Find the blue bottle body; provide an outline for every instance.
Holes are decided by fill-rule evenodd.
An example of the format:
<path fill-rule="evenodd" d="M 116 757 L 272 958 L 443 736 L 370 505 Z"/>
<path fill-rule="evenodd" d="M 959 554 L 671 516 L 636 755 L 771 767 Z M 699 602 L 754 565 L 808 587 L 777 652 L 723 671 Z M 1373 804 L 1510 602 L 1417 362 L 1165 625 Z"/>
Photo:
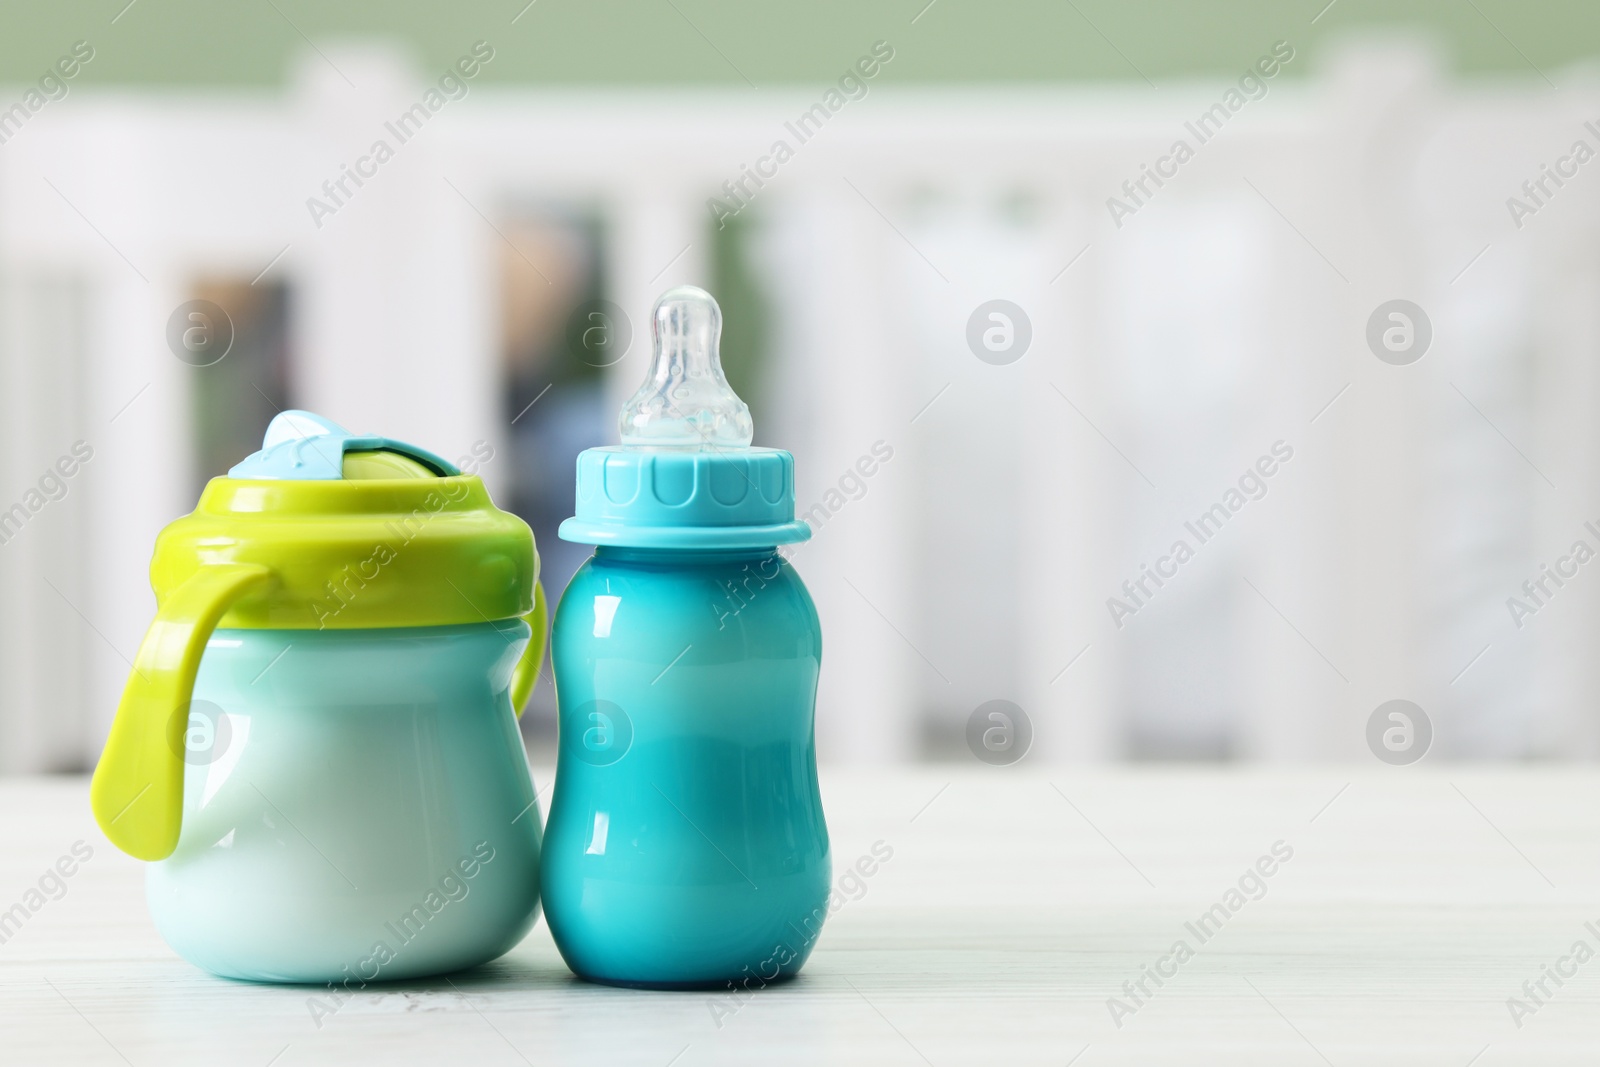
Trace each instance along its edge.
<path fill-rule="evenodd" d="M 602 548 L 575 574 L 556 611 L 552 639 L 561 738 L 557 775 L 540 863 L 545 912 L 558 948 L 574 973 L 594 981 L 653 987 L 709 987 L 731 982 L 770 982 L 796 973 L 807 959 L 827 912 L 831 859 L 815 769 L 814 708 L 822 638 L 815 608 L 797 573 L 773 549 L 709 551 Z"/>

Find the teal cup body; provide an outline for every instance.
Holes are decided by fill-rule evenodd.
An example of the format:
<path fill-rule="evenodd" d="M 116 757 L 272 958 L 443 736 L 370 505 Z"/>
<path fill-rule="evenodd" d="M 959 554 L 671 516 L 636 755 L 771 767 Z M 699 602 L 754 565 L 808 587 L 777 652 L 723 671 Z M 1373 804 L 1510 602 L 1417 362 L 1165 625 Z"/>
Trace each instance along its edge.
<path fill-rule="evenodd" d="M 515 619 L 482 624 L 367 630 L 215 630 L 197 673 L 184 746 L 183 815 L 178 845 L 170 856 L 147 867 L 150 912 L 167 943 L 192 963 L 225 977 L 275 982 L 334 983 L 342 988 L 459 970 L 492 960 L 516 945 L 537 920 L 541 823 L 510 696 L 512 670 L 530 637 L 529 624 Z"/>
<path fill-rule="evenodd" d="M 561 955 L 577 975 L 598 982 L 646 987 L 687 988 L 770 982 L 796 974 L 809 955 L 827 912 L 831 858 L 816 774 L 814 708 L 822 640 L 816 609 L 798 574 L 771 547 L 703 550 L 603 547 L 575 573 L 557 608 L 551 640 L 559 707 L 560 749 L 542 860 L 545 913 Z"/>

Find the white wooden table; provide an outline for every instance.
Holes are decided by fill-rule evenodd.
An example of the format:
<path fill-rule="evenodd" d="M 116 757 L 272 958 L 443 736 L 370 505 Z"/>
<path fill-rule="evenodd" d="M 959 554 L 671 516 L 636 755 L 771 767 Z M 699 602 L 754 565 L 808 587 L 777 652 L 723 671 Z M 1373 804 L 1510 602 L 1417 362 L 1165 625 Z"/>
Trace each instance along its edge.
<path fill-rule="evenodd" d="M 1591 1064 L 1600 1058 L 1600 959 L 1565 963 L 1561 987 L 1543 974 L 1580 939 L 1599 951 L 1600 879 L 1600 772 L 1559 767 L 1045 771 L 1025 765 L 824 774 L 837 873 L 881 839 L 894 855 L 830 921 L 804 975 L 736 1007 L 710 994 L 632 992 L 580 984 L 563 967 L 543 923 L 509 956 L 476 972 L 357 995 L 318 1026 L 306 1002 L 316 991 L 217 980 L 180 960 L 162 943 L 145 912 L 140 864 L 113 850 L 91 824 L 83 779 L 0 780 L 0 908 L 8 908 L 81 838 L 95 853 L 0 949 L 0 1063 L 206 1064 L 251 1067 L 362 1063 L 639 1065 L 760 1064 L 1241 1064 Z M 1279 841 L 1294 852 L 1203 944 L 1189 927 Z M 1122 992 L 1182 939 L 1194 957 L 1160 964 L 1171 976 L 1136 1003 Z M 1549 994 L 1516 1024 L 1506 1001 L 1542 978 Z M 1114 1022 L 1107 1000 L 1115 995 L 1133 1010 Z"/>

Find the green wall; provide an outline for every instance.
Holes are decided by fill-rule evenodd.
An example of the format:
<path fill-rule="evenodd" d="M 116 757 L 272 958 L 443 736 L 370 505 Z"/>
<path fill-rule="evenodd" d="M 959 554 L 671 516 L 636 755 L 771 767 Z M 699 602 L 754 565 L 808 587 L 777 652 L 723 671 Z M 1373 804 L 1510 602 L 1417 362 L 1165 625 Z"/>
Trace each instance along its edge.
<path fill-rule="evenodd" d="M 1338 0 L 1317 19 L 1327 0 L 1186 2 L 1179 0 L 1028 0 L 1008 3 L 956 0 L 873 2 L 768 3 L 719 0 L 540 0 L 461 0 L 453 2 L 340 3 L 311 0 L 147 0 L 65 0 L 9 1 L 0 20 L 0 82 L 31 81 L 75 40 L 89 39 L 98 53 L 79 82 L 175 86 L 265 86 L 278 84 L 303 40 L 382 35 L 407 43 L 427 67 L 444 67 L 480 37 L 497 49 L 483 81 L 581 85 L 656 84 L 758 86 L 831 81 L 875 39 L 890 40 L 898 53 L 887 73 L 894 82 L 1043 82 L 1082 79 L 1161 80 L 1228 73 L 1252 60 L 1278 38 L 1287 39 L 1312 62 L 1293 65 L 1291 76 L 1301 76 L 1332 39 L 1361 27 L 1406 27 L 1431 32 L 1458 71 L 1533 74 L 1535 66 L 1554 79 L 1564 65 L 1600 52 L 1600 3 L 1571 0 Z"/>

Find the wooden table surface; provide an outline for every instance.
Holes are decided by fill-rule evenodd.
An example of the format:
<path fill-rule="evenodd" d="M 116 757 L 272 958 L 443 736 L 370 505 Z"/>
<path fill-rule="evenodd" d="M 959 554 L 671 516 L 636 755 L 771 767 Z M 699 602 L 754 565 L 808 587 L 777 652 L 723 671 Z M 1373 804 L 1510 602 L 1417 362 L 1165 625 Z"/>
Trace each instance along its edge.
<path fill-rule="evenodd" d="M 566 972 L 542 922 L 512 954 L 474 972 L 355 995 L 332 1016 L 317 1019 L 307 1003 L 318 990 L 217 980 L 182 961 L 161 942 L 144 908 L 141 865 L 108 846 L 89 818 L 84 778 L 0 780 L 0 911 L 12 906 L 80 839 L 94 854 L 0 949 L 0 1063 L 299 1065 L 373 1062 L 494 1065 L 905 1064 L 1438 1064 L 1447 1067 L 1600 1062 L 1600 961 L 1574 947 L 1600 951 L 1600 772 L 1559 767 L 1043 770 L 1025 765 L 1007 768 L 929 766 L 913 770 L 824 772 L 836 875 L 881 840 L 894 853 L 831 919 L 802 978 L 739 1002 L 705 993 L 642 993 L 584 985 Z"/>

